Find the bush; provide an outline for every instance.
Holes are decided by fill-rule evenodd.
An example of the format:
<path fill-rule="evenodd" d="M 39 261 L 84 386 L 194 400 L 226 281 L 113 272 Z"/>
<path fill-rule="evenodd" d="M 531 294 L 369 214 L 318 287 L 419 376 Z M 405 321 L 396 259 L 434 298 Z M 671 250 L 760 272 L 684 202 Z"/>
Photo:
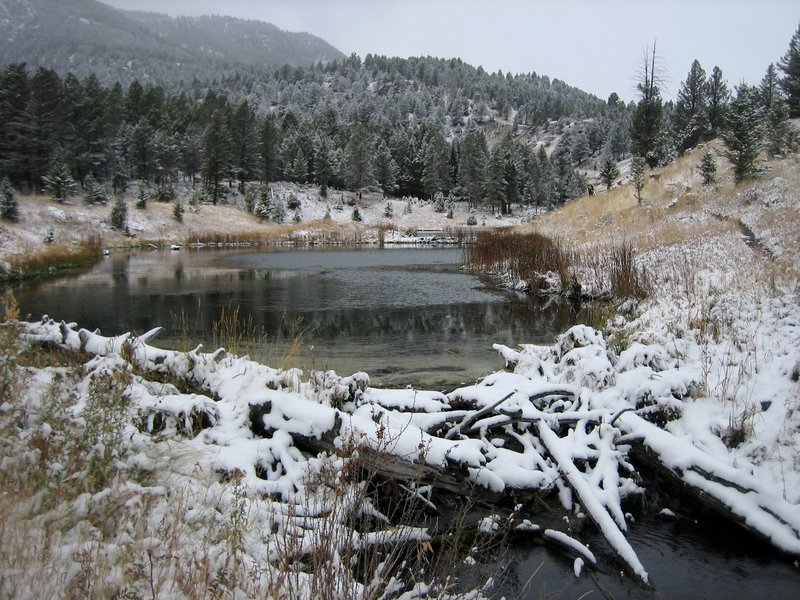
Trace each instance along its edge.
<path fill-rule="evenodd" d="M 85 178 L 84 185 L 84 202 L 89 205 L 93 205 L 106 204 L 108 198 L 104 188 L 95 178 L 91 173 Z"/>
<path fill-rule="evenodd" d="M 352 213 L 352 220 L 355 222 L 360 222 L 362 221 L 362 217 L 358 208 L 359 207 L 355 207 Z"/>
<path fill-rule="evenodd" d="M 112 207 L 110 218 L 111 228 L 121 231 L 127 231 L 127 205 L 122 197 L 117 197 Z"/>
<path fill-rule="evenodd" d="M 301 203 L 295 194 L 290 194 L 286 205 L 288 210 L 296 210 L 301 207 Z"/>
<path fill-rule="evenodd" d="M 184 209 L 179 199 L 175 199 L 173 207 L 173 218 L 178 222 L 183 222 L 183 217 Z"/>
<path fill-rule="evenodd" d="M 176 199 L 177 195 L 175 190 L 172 186 L 168 184 L 164 184 L 157 187 L 153 195 L 153 199 L 158 202 L 168 203 L 172 202 Z"/>
<path fill-rule="evenodd" d="M 4 220 L 15 221 L 18 219 L 18 205 L 12 184 L 7 176 L 0 181 L 0 215 Z"/>

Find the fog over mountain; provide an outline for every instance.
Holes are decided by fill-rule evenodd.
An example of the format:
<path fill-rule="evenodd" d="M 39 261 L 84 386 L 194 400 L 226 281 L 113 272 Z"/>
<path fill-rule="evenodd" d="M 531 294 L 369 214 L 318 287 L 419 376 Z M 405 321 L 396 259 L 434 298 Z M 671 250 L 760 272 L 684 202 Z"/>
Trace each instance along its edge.
<path fill-rule="evenodd" d="M 179 80 L 210 79 L 229 74 L 233 71 L 245 72 L 287 64 L 303 65 L 343 58 L 343 54 L 321 39 L 306 33 L 289 33 L 267 23 L 225 16 L 171 17 L 154 13 L 120 10 L 93 0 L 0 0 L 0 63 L 25 62 L 31 67 L 44 66 L 63 74 L 70 70 L 80 78 L 94 72 L 100 81 L 107 84 L 119 81 L 125 85 L 134 79 L 165 85 Z"/>

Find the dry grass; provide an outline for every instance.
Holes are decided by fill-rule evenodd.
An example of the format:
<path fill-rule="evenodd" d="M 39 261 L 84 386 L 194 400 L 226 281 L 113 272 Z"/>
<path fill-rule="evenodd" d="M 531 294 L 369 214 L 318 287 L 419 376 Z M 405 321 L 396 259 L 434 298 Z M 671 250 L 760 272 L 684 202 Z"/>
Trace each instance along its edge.
<path fill-rule="evenodd" d="M 90 266 L 102 257 L 102 247 L 101 240 L 97 237 L 90 237 L 76 244 L 59 244 L 36 246 L 29 244 L 23 244 L 22 252 L 9 258 L 6 271 L 0 270 L 0 281 L 16 281 L 61 273 L 68 270 Z"/>

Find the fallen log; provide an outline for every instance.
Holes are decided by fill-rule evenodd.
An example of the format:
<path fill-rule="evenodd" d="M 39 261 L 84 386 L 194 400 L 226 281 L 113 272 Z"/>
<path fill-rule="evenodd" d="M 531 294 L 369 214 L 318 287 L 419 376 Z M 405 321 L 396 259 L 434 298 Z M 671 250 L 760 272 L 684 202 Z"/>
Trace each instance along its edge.
<path fill-rule="evenodd" d="M 537 425 L 540 439 L 556 462 L 559 470 L 567 480 L 570 486 L 578 496 L 589 517 L 604 536 L 613 550 L 629 571 L 644 583 L 648 584 L 648 575 L 633 549 L 611 516 L 595 496 L 589 485 L 573 462 L 567 450 L 563 448 L 561 439 L 554 433 L 544 421 L 539 421 Z"/>
<path fill-rule="evenodd" d="M 620 416 L 620 423 L 626 433 L 626 440 L 631 447 L 634 458 L 668 482 L 709 509 L 785 553 L 795 557 L 800 556 L 800 507 L 790 504 L 775 494 L 763 483 L 741 470 L 735 470 L 699 449 L 689 445 L 631 412 Z M 681 456 L 680 461 L 676 461 L 675 455 Z"/>

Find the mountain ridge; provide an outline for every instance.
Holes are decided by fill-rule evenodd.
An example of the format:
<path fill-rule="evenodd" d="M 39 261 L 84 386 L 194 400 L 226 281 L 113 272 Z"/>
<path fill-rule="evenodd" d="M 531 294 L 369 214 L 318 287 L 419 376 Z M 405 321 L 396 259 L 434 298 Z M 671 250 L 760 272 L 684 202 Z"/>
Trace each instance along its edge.
<path fill-rule="evenodd" d="M 308 33 L 291 33 L 265 22 L 224 16 L 178 17 L 140 11 L 124 11 L 93 0 L 0 0 L 0 61 L 3 65 L 24 62 L 33 67 L 43 66 L 62 74 L 72 72 L 80 78 L 93 72 L 105 85 L 118 81 L 125 85 L 134 79 L 161 85 L 167 85 L 183 80 L 217 78 L 238 70 L 244 72 L 276 68 L 285 64 L 301 66 L 344 58 L 343 54 L 325 41 Z"/>

